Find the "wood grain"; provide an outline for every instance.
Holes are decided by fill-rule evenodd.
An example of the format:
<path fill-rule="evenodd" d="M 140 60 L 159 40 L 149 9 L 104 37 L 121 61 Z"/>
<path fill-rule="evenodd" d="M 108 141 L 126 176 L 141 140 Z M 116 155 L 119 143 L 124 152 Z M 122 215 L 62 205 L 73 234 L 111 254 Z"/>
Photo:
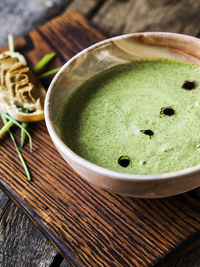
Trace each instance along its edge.
<path fill-rule="evenodd" d="M 33 123 L 30 128 L 34 143 L 34 150 L 31 154 L 27 145 L 23 151 L 33 178 L 33 183 L 28 183 L 9 138 L 2 142 L 0 153 L 0 182 L 2 187 L 13 200 L 18 203 L 35 224 L 46 234 L 58 250 L 76 266 L 153 266 L 160 263 L 165 259 L 188 246 L 191 242 L 198 244 L 200 240 L 200 210 L 199 205 L 200 199 L 198 190 L 182 195 L 165 199 L 146 200 L 123 197 L 108 193 L 87 183 L 67 165 L 57 152 L 52 143 L 48 134 L 44 123 Z M 84 18 L 75 12 L 67 12 L 17 41 L 18 47 L 29 60 L 31 67 L 45 54 L 52 51 L 56 52 L 58 57 L 54 64 L 59 65 L 63 63 L 77 52 L 91 44 L 103 39 L 103 35 L 90 26 Z M 19 141 L 19 131 L 16 131 L 17 140 Z M 43 83 L 48 85 L 48 79 Z"/>
<path fill-rule="evenodd" d="M 0 190 L 0 219 L 4 213 L 4 212 L 9 201 L 9 199 L 1 189 Z"/>
<path fill-rule="evenodd" d="M 49 246 L 49 242 L 40 232 L 32 223 L 29 223 L 29 221 L 25 215 L 21 210 L 17 212 L 18 208 L 14 204 L 12 201 L 9 201 L 5 210 L 0 219 L 0 229 L 3 229 L 3 232 L 1 233 L 0 244 L 1 251 L 0 256 L 0 266 L 19 267 L 39 266 L 48 267 L 54 259 L 56 253 L 57 253 L 53 246 Z M 21 229 L 26 229 L 26 235 L 25 235 Z M 18 228 L 18 231 L 15 229 Z"/>
<path fill-rule="evenodd" d="M 98 6 L 105 1 L 101 0 L 74 0 L 68 7 L 68 9 L 75 10 L 78 12 L 79 12 L 85 16 L 88 17 L 92 16 L 93 12 L 94 14 L 97 9 L 98 11 Z"/>
<path fill-rule="evenodd" d="M 183 33 L 196 36 L 200 32 L 199 22 L 199 18 L 200 6 L 199 1 L 193 0 L 185 0 L 177 1 L 161 0 L 157 1 L 151 0 L 136 0 L 134 1 L 130 0 L 124 1 L 108 0 L 93 18 L 92 20 L 99 28 L 104 30 L 108 34 L 112 36 L 120 34 L 133 32 L 154 31 L 163 31 L 176 32 Z"/>

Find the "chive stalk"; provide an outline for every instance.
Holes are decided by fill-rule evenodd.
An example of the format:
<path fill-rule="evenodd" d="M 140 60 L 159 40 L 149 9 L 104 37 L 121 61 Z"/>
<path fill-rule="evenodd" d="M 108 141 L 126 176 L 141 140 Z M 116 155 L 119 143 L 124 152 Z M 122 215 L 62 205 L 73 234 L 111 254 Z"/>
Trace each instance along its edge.
<path fill-rule="evenodd" d="M 5 123 L 4 125 L 0 130 L 0 137 L 1 137 L 13 126 L 13 122 L 11 121 L 7 121 L 6 125 Z"/>
<path fill-rule="evenodd" d="M 4 117 L 8 120 L 12 121 L 13 123 L 14 124 L 20 128 L 24 130 L 29 139 L 29 144 L 31 152 L 32 150 L 32 139 L 28 131 L 16 120 L 6 113 L 0 110 L 0 115 Z"/>
<path fill-rule="evenodd" d="M 23 148 L 26 135 L 26 131 L 25 133 L 24 129 L 21 129 L 21 148 Z M 27 129 L 29 124 L 28 122 L 23 122 L 22 125 L 23 128 Z"/>
<path fill-rule="evenodd" d="M 25 129 L 21 129 L 21 148 L 23 148 L 24 143 L 26 135 L 25 131 L 23 130 Z M 29 123 L 27 122 L 22 122 L 22 127 L 26 129 L 28 128 Z M 30 111 L 26 108 L 22 110 L 22 112 L 28 114 L 29 112 Z"/>
<path fill-rule="evenodd" d="M 61 68 L 62 67 L 58 67 L 58 68 L 53 69 L 42 74 L 37 78 L 44 78 L 48 76 L 52 75 L 58 72 Z"/>
<path fill-rule="evenodd" d="M 33 71 L 33 72 L 37 73 L 47 65 L 56 55 L 55 53 L 51 53 L 46 55 L 34 66 Z"/>
<path fill-rule="evenodd" d="M 8 37 L 8 42 L 9 50 L 10 52 L 14 52 L 14 39 L 12 34 L 9 34 Z"/>
<path fill-rule="evenodd" d="M 27 166 L 25 161 L 18 147 L 14 137 L 11 131 L 10 130 L 9 128 L 8 131 L 8 132 L 13 143 L 15 147 L 18 154 L 20 160 L 25 171 L 27 178 L 28 181 L 31 181 L 32 180 L 30 174 L 30 173 Z M 2 120 L 3 120 L 5 126 L 8 122 L 9 122 L 4 115 L 1 115 Z"/>

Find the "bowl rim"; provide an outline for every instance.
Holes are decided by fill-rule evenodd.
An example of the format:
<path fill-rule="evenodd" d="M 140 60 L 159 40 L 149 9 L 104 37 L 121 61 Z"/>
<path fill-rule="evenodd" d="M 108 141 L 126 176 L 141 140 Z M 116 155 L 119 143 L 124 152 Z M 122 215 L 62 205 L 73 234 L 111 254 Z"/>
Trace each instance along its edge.
<path fill-rule="evenodd" d="M 77 154 L 68 147 L 61 139 L 58 134 L 57 134 L 51 119 L 50 109 L 52 96 L 55 90 L 57 82 L 64 72 L 76 59 L 89 52 L 95 49 L 103 46 L 112 42 L 116 40 L 132 38 L 143 37 L 157 37 L 173 39 L 177 39 L 200 44 L 200 40 L 195 37 L 183 34 L 166 32 L 139 32 L 137 33 L 133 33 L 125 34 L 105 39 L 105 40 L 96 43 L 84 49 L 75 55 L 65 63 L 61 68 L 56 74 L 52 80 L 47 91 L 45 100 L 44 107 L 45 120 L 47 128 L 52 140 L 56 146 L 62 153 L 67 155 L 72 161 L 99 174 L 106 176 L 112 179 L 116 179 L 131 180 L 137 182 L 146 181 L 150 182 L 150 181 L 171 179 L 175 177 L 177 178 L 181 178 L 184 176 L 193 175 L 200 172 L 200 164 L 184 169 L 178 171 L 166 173 L 145 175 L 139 174 L 132 174 L 111 170 L 100 166 L 85 159 Z"/>

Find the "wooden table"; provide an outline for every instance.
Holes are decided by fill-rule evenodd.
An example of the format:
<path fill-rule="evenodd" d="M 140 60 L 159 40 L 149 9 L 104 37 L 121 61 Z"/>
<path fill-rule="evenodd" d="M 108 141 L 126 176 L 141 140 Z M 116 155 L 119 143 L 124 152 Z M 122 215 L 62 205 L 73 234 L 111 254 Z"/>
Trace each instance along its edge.
<path fill-rule="evenodd" d="M 163 0 L 159 1 L 147 0 L 128 1 L 118 0 L 76 0 L 72 1 L 68 1 L 68 5 L 66 5 L 66 9 L 75 9 L 83 14 L 94 24 L 104 32 L 107 36 L 111 36 L 129 32 L 148 31 L 166 31 L 183 33 L 198 36 L 200 31 L 199 22 L 199 18 L 200 4 L 194 0 L 188 1 L 184 0 L 178 1 L 171 1 Z M 67 266 L 66 261 L 63 261 L 61 255 L 57 253 L 56 249 L 52 246 L 27 218 L 1 190 L 0 192 L 0 266 L 60 266 Z M 200 249 L 197 248 L 188 255 L 183 257 L 174 264 L 174 266 L 200 266 Z"/>

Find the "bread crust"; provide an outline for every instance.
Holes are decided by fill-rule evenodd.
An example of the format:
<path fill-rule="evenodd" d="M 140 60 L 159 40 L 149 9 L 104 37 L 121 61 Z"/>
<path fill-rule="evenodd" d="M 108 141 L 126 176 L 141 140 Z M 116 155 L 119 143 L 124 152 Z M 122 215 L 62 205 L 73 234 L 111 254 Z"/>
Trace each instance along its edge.
<path fill-rule="evenodd" d="M 0 54 L 0 109 L 5 112 L 6 112 L 15 119 L 19 121 L 24 122 L 39 121 L 44 119 L 44 102 L 46 94 L 46 90 L 41 84 L 33 73 L 29 68 L 25 59 L 24 56 L 17 52 L 11 52 L 7 51 Z M 28 114 L 23 112 L 24 108 L 29 110 Z"/>

